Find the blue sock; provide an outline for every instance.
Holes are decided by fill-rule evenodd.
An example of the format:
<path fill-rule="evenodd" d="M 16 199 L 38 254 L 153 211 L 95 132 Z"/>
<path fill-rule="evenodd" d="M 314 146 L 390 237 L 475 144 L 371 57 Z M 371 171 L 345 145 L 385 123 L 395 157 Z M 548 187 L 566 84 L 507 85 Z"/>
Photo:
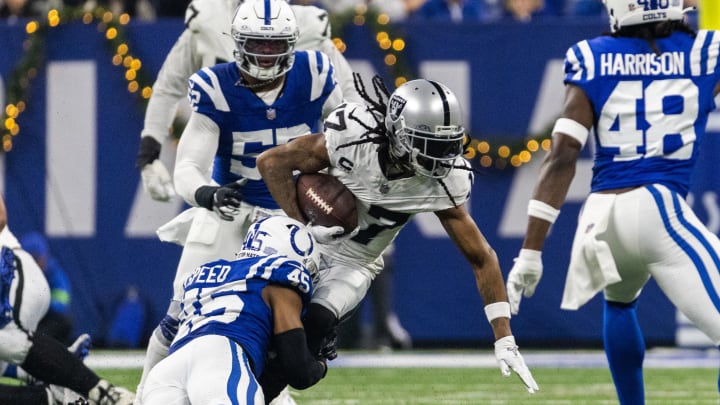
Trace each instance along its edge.
<path fill-rule="evenodd" d="M 637 300 L 627 304 L 605 301 L 603 324 L 603 337 L 606 354 L 620 405 L 644 405 L 644 386 L 642 365 L 644 360 L 645 348 L 644 338 L 637 317 Z"/>

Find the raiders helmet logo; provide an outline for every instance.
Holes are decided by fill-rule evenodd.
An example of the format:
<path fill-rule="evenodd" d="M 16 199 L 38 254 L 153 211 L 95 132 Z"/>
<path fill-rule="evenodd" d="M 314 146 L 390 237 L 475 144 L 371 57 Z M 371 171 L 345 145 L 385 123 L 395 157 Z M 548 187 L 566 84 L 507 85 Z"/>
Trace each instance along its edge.
<path fill-rule="evenodd" d="M 393 96 L 388 102 L 388 112 L 389 116 L 392 121 L 396 121 L 399 117 L 403 110 L 407 102 L 405 99 L 397 95 Z"/>

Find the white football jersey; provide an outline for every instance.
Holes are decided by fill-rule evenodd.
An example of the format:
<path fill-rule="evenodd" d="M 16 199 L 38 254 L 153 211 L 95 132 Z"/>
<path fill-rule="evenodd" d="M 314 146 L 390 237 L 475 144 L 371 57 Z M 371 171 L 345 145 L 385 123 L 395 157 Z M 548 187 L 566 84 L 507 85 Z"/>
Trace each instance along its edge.
<path fill-rule="evenodd" d="M 473 178 L 468 161 L 459 158 L 455 165 L 468 169 L 454 168 L 445 179 L 434 179 L 417 175 L 389 181 L 382 172 L 379 164 L 377 143 L 370 142 L 348 145 L 377 135 L 369 135 L 366 128 L 372 128 L 379 124 L 372 113 L 364 104 L 348 103 L 339 107 L 329 115 L 325 122 L 325 139 L 330 161 L 329 173 L 335 176 L 353 192 L 358 202 L 359 232 L 354 238 L 337 245 L 322 246 L 332 250 L 333 259 L 354 263 L 377 264 L 377 260 L 391 243 L 402 228 L 416 213 L 440 211 L 464 204 L 469 196 Z"/>
<path fill-rule="evenodd" d="M 194 0 L 188 7 L 185 18 L 186 28 L 171 49 L 165 60 L 153 86 L 153 92 L 146 111 L 144 126 L 141 136 L 152 136 L 161 143 L 169 134 L 178 104 L 187 94 L 187 81 L 190 76 L 202 68 L 234 60 L 233 53 L 236 48 L 230 33 L 232 18 L 240 1 L 234 0 Z M 350 66 L 331 41 L 329 19 L 326 11 L 317 7 L 311 6 L 291 5 L 301 34 L 296 45 L 296 50 L 320 50 L 329 56 L 334 66 L 336 77 L 343 92 L 343 97 L 348 100 L 361 101 L 355 89 Z"/>
<path fill-rule="evenodd" d="M 17 239 L 14 235 L 10 230 L 7 224 L 0 232 L 0 246 L 6 246 L 12 249 L 20 249 L 20 245 Z"/>

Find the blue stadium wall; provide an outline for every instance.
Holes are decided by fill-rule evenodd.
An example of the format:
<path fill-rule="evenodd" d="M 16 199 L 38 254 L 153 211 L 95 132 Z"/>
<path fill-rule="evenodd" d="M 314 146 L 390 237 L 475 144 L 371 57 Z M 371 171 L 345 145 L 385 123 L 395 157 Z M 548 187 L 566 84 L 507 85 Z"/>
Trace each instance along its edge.
<path fill-rule="evenodd" d="M 136 285 L 150 306 L 150 328 L 163 314 L 171 294 L 171 285 L 181 248 L 157 241 L 153 230 L 186 207 L 179 199 L 169 203 L 154 202 L 144 194 L 134 161 L 145 111 L 137 95 L 128 92 L 123 69 L 110 63 L 114 52 L 94 24 L 71 23 L 51 30 L 44 43 L 44 59 L 28 91 L 27 110 L 19 117 L 20 134 L 13 139 L 13 150 L 0 156 L 0 187 L 8 205 L 11 227 L 17 236 L 34 229 L 47 232 L 54 255 L 71 276 L 76 333 L 86 331 L 103 337 L 115 306 L 128 286 Z M 572 43 L 607 30 L 604 21 L 550 21 L 527 24 L 461 25 L 407 24 L 396 28 L 407 43 L 401 57 L 418 75 L 446 82 L 464 101 L 468 126 L 474 138 L 489 140 L 494 147 L 524 139 L 529 134 L 538 134 L 552 124 L 560 108 L 563 92 L 561 68 L 565 51 Z M 493 340 L 470 269 L 432 215 L 421 215 L 408 225 L 397 241 L 394 292 L 398 315 L 415 340 L 427 344 L 469 344 Z M 576 217 L 589 185 L 590 161 L 587 149 L 568 199 L 545 247 L 545 274 L 534 297 L 523 301 L 521 314 L 512 319 L 514 330 L 525 346 L 599 344 L 601 337 L 601 299 L 597 297 L 579 311 L 561 311 L 559 307 Z M 469 206 L 473 216 L 497 252 L 505 276 L 520 246 L 525 223 L 525 209 L 542 156 L 541 152 L 522 168 L 487 169 L 477 176 Z M 131 53 L 142 61 L 142 71 L 152 79 L 183 26 L 180 20 L 163 20 L 153 23 L 133 22 L 125 29 Z M 719 117 L 715 114 L 708 125 L 713 133 L 704 144 L 691 196 L 692 205 L 715 233 L 720 229 L 717 168 Z M 674 308 L 651 281 L 639 302 L 644 331 L 650 344 L 669 344 L 675 339 L 676 319 Z M 374 73 L 390 77 L 370 28 L 351 26 L 342 31 L 350 63 L 367 78 Z M 23 56 L 24 26 L 0 23 L 0 106 L 16 66 Z M 172 165 L 172 156 L 162 156 Z"/>

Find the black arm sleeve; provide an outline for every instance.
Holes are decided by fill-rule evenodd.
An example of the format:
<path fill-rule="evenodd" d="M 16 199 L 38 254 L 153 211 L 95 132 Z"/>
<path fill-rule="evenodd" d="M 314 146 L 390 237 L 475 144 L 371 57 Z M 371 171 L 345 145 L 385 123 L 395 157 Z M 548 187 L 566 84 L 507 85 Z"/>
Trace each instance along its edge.
<path fill-rule="evenodd" d="M 327 371 L 327 365 L 322 361 L 316 360 L 307 349 L 307 342 L 305 333 L 302 328 L 297 328 L 273 336 L 274 344 L 290 386 L 297 389 L 305 389 L 315 384 L 324 377 Z"/>
<path fill-rule="evenodd" d="M 150 136 L 143 136 L 141 140 L 136 161 L 136 167 L 141 168 L 147 164 L 151 163 L 155 160 L 159 158 L 161 150 L 161 144 Z"/>

